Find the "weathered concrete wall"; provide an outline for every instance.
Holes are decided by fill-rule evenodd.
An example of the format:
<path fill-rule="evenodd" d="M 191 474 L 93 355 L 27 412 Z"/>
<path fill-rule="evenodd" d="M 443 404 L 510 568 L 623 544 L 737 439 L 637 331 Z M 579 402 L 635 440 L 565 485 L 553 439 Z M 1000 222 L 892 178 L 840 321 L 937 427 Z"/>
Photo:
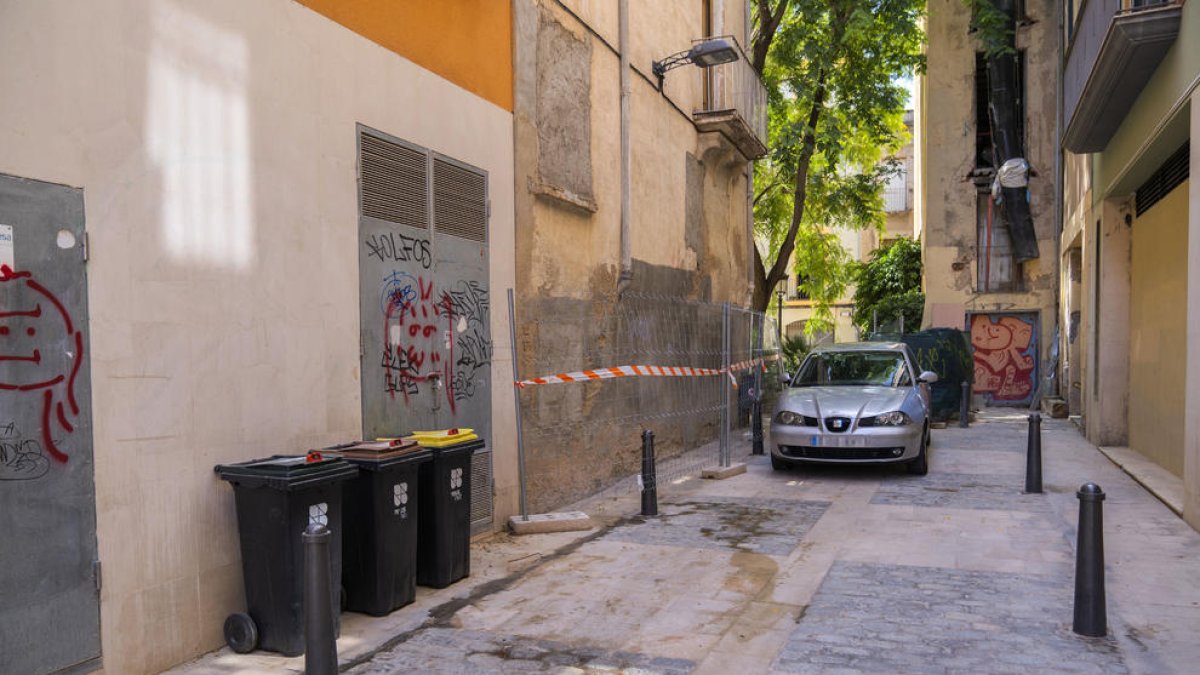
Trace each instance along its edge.
<path fill-rule="evenodd" d="M 0 4 L 0 86 L 0 172 L 82 187 L 91 256 L 88 266 L 98 544 L 103 570 L 101 618 L 104 666 L 109 673 L 155 673 L 223 643 L 222 624 L 228 612 L 243 610 L 241 565 L 231 488 L 213 475 L 213 465 L 329 445 L 361 434 L 360 392 L 356 124 L 361 122 L 483 168 L 489 175 L 491 282 L 496 297 L 513 284 L 512 114 L 307 8 L 287 0 L 188 2 L 145 0 L 99 3 L 47 0 Z M 499 517 L 515 506 L 515 440 L 510 389 L 496 384 L 492 397 L 505 412 L 492 414 Z M 504 311 L 493 311 L 493 383 L 509 381 L 508 332 Z"/>
<path fill-rule="evenodd" d="M 1041 257 L 1023 264 L 1016 291 L 982 293 L 978 286 L 977 188 L 971 177 L 975 166 L 975 54 L 978 47 L 968 31 L 969 9 L 959 0 L 931 0 L 928 10 L 928 70 L 919 86 L 917 150 L 923 160 L 917 208 L 924 253 L 926 293 L 925 325 L 964 328 L 968 312 L 1027 311 L 1038 312 L 1041 360 L 1045 361 L 1057 321 L 1055 309 L 1058 258 L 1055 204 L 1055 88 L 1057 63 L 1057 4 L 1047 0 L 1032 0 L 1026 3 L 1026 13 L 1032 21 L 1017 28 L 1017 48 L 1025 52 L 1025 132 L 1027 159 L 1033 171 L 1029 186 L 1032 211 Z"/>
<path fill-rule="evenodd" d="M 1178 476 L 1183 474 L 1183 439 L 1185 411 L 1185 368 L 1179 367 L 1187 361 L 1186 329 L 1187 311 L 1188 182 L 1184 182 L 1132 223 L 1131 258 L 1129 384 L 1131 391 L 1138 393 L 1129 400 L 1129 447 L 1143 454 Z"/>
<path fill-rule="evenodd" d="M 617 3 L 576 0 L 517 0 L 514 4 L 515 82 L 517 311 L 521 332 L 521 374 L 530 376 L 589 367 L 626 365 L 593 361 L 637 352 L 639 337 L 610 318 L 623 315 L 616 296 L 620 257 L 620 108 Z M 650 63 L 687 47 L 702 34 L 701 3 L 630 3 L 632 210 L 630 233 L 634 275 L 629 291 L 703 301 L 744 303 L 748 290 L 745 160 L 716 134 L 698 135 L 690 114 L 702 104 L 701 70 L 689 66 L 670 71 L 662 94 L 658 93 Z M 527 464 L 531 504 L 540 509 L 558 506 L 588 494 L 638 469 L 629 452 L 638 452 L 638 429 L 589 424 L 568 443 L 541 432 L 562 416 L 573 419 L 586 410 L 589 419 L 612 419 L 638 412 L 637 395 L 611 384 L 604 390 L 567 385 L 522 394 L 530 397 L 526 418 Z M 743 39 L 745 2 L 721 2 L 725 14 L 713 23 Z M 694 442 L 680 427 L 660 432 L 659 444 Z M 687 393 L 663 390 L 656 398 L 686 407 Z M 670 330 L 664 314 L 642 327 L 652 333 Z M 562 70 L 563 79 L 545 75 Z M 569 102 L 575 109 L 558 114 Z"/>

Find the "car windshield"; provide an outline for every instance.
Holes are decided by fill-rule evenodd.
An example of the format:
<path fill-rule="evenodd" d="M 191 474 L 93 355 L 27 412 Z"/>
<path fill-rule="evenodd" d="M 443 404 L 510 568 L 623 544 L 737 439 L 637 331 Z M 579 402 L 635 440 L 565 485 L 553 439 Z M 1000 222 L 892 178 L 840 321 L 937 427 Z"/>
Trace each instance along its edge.
<path fill-rule="evenodd" d="M 894 351 L 830 351 L 811 355 L 804 361 L 791 386 L 831 386 L 852 385 L 903 386 L 911 384 L 903 355 Z"/>

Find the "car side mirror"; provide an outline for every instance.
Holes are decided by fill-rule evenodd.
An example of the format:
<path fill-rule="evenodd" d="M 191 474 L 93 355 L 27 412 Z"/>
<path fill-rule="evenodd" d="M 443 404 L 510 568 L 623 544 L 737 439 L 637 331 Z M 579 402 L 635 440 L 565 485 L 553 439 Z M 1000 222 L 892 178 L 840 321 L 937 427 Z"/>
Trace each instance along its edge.
<path fill-rule="evenodd" d="M 938 375 L 931 371 L 925 371 L 920 374 L 918 378 L 918 382 L 924 382 L 930 384 L 936 383 L 940 379 Z"/>
<path fill-rule="evenodd" d="M 779 381 L 782 387 L 786 387 L 790 385 L 792 379 L 790 374 L 786 371 L 781 370 L 779 374 Z"/>

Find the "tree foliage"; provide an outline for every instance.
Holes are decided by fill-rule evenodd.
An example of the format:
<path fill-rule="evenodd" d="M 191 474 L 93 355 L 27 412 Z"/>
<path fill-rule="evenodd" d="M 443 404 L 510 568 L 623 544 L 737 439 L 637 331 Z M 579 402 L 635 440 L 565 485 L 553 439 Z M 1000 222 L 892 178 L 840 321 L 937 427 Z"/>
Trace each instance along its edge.
<path fill-rule="evenodd" d="M 756 247 L 754 308 L 764 310 L 776 285 L 794 269 L 805 277 L 803 289 L 815 304 L 814 328 L 832 323 L 831 302 L 844 295 L 852 279 L 849 257 L 838 241 L 835 228 L 854 230 L 884 225 L 881 189 L 896 167 L 880 160 L 903 145 L 907 133 L 902 120 L 908 94 L 895 78 L 923 69 L 921 18 L 924 0 L 757 0 L 752 50 L 753 64 L 765 83 L 769 99 L 770 155 L 755 166 L 755 217 Z M 795 268 L 787 266 L 794 254 Z"/>
<path fill-rule="evenodd" d="M 887 246 L 875 250 L 868 261 L 854 265 L 856 287 L 853 320 L 863 334 L 873 332 L 876 320 L 880 326 L 898 323 L 901 315 L 905 326 L 915 327 L 920 325 L 923 316 L 924 296 L 921 290 L 922 264 L 920 243 L 913 239 L 902 238 Z"/>

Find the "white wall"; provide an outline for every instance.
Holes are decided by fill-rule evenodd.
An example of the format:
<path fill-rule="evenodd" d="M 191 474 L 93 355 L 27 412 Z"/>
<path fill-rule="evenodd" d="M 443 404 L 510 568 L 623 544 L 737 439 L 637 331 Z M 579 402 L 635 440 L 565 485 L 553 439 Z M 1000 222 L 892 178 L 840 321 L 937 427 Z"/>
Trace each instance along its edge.
<path fill-rule="evenodd" d="M 495 409 L 510 410 L 508 335 L 502 293 L 513 284 L 512 115 L 288 0 L 129 0 L 103 3 L 41 0 L 0 5 L 0 172 L 83 187 L 92 258 L 88 265 L 99 552 L 104 565 L 102 624 L 105 667 L 111 673 L 153 672 L 220 645 L 223 617 L 243 604 L 232 491 L 211 472 L 215 464 L 324 445 L 360 434 L 355 123 L 362 123 L 488 170 L 489 175 L 494 348 Z M 511 416 L 493 414 L 500 518 L 511 511 L 516 479 Z"/>

